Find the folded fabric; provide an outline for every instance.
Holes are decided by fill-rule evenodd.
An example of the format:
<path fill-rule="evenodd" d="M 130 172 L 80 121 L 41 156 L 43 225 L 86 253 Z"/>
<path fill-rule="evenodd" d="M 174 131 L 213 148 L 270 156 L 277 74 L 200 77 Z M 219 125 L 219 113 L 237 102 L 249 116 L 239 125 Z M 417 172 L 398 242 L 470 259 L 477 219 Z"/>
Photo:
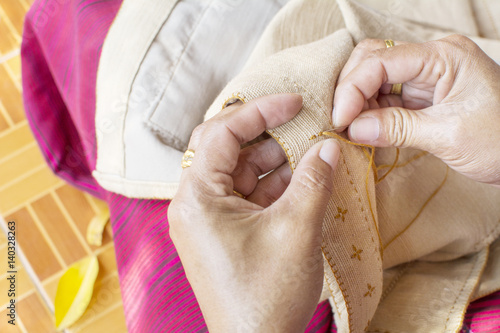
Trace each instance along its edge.
<path fill-rule="evenodd" d="M 375 161 L 367 147 L 360 147 L 338 136 L 342 151 L 334 182 L 334 192 L 329 203 L 323 227 L 323 251 L 325 262 L 325 285 L 331 293 L 336 322 L 340 332 L 389 331 L 455 332 L 460 329 L 464 311 L 475 291 L 488 258 L 488 247 L 500 234 L 500 190 L 487 185 L 474 182 L 450 169 L 436 157 L 417 150 L 388 148 L 374 150 Z M 444 33 L 397 19 L 388 20 L 382 15 L 354 2 L 339 0 L 338 7 L 332 2 L 293 1 L 272 21 L 255 50 L 265 58 L 251 57 L 251 65 L 227 85 L 207 113 L 207 119 L 220 111 L 221 106 L 238 99 L 246 101 L 268 94 L 290 92 L 302 94 L 304 100 L 303 109 L 292 121 L 267 132 L 283 146 L 293 171 L 304 154 L 312 145 L 333 135 L 330 117 L 336 81 L 355 44 L 366 38 L 388 38 L 414 42 L 441 37 Z M 288 31 L 300 31 L 300 35 L 286 39 Z M 500 287 L 498 280 L 493 279 L 487 282 Z M 344 20 L 332 20 L 340 12 Z M 284 43 L 287 48 L 275 54 Z"/>
<path fill-rule="evenodd" d="M 500 260 L 488 254 L 489 248 L 496 250 L 500 245 L 498 241 L 491 245 L 500 232 L 500 191 L 471 181 L 456 173 L 430 154 L 410 149 L 374 149 L 356 146 L 337 136 L 342 145 L 342 154 L 336 174 L 335 189 L 329 204 L 324 226 L 325 296 L 329 295 L 340 332 L 406 332 L 454 332 L 460 329 L 468 301 L 499 289 Z M 429 12 L 429 0 L 422 0 L 380 13 L 351 1 L 293 0 L 273 18 L 259 40 L 240 75 L 230 82 L 208 110 L 207 118 L 219 112 L 226 103 L 239 99 L 245 101 L 264 95 L 281 92 L 299 92 L 304 98 L 304 109 L 292 121 L 268 132 L 283 146 L 293 170 L 306 150 L 315 143 L 333 135 L 330 119 L 334 89 L 339 73 L 356 44 L 366 38 L 386 38 L 416 42 L 439 38 L 449 34 L 451 30 L 474 35 L 478 32 L 468 0 L 453 2 L 454 16 L 433 23 L 446 6 L 434 2 Z M 125 1 L 104 45 L 98 76 L 96 117 L 97 149 L 97 165 L 94 174 L 100 185 L 108 190 L 132 197 L 147 198 L 171 198 L 176 192 L 182 148 L 189 135 L 185 123 L 173 121 L 169 124 L 175 103 L 156 110 L 145 121 L 140 111 L 142 104 L 127 94 L 138 90 L 137 69 L 147 57 L 148 49 L 176 1 L 153 1 L 142 16 L 141 33 L 130 34 L 138 43 L 120 44 L 138 5 L 131 1 Z M 497 62 L 500 57 L 499 41 L 474 37 L 475 41 Z M 375 7 L 382 8 L 388 1 L 365 0 Z M 414 17 L 404 10 L 413 10 L 421 16 L 420 23 L 413 22 Z M 196 119 L 201 111 L 198 105 L 187 118 Z M 116 62 L 117 55 L 124 52 L 130 56 Z M 183 137 L 171 141 L 174 132 Z M 162 125 L 150 124 L 154 117 Z M 479 6 L 479 13 L 484 16 L 484 7 Z M 172 95 L 164 94 L 166 99 L 172 101 Z M 137 51 L 127 49 L 133 44 Z"/>

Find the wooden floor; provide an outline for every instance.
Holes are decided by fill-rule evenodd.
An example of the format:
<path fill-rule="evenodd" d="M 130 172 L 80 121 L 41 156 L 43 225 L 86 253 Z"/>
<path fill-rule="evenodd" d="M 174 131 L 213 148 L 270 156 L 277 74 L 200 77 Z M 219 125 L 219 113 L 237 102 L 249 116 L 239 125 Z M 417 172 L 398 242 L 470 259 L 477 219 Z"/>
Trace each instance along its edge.
<path fill-rule="evenodd" d="M 85 240 L 86 229 L 89 222 L 106 204 L 67 185 L 53 174 L 45 164 L 24 117 L 21 94 L 21 69 L 19 51 L 24 16 L 33 0 L 0 0 L 0 215 L 4 218 L 0 223 L 16 221 L 18 249 L 16 264 L 17 274 L 17 326 L 7 324 L 8 285 L 7 276 L 7 242 L 4 232 L 0 231 L 0 332 L 21 332 L 38 333 L 55 332 L 53 306 L 58 280 L 67 267 L 76 261 L 93 253 L 98 257 L 100 269 L 91 303 L 83 317 L 65 332 L 126 332 L 111 231 L 108 224 L 102 247 L 89 246 Z"/>

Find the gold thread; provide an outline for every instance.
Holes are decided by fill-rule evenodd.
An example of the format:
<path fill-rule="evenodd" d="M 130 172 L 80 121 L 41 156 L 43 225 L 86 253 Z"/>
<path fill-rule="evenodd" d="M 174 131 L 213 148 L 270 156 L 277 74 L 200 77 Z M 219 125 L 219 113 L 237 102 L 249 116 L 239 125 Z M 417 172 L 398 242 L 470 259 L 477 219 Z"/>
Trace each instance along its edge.
<path fill-rule="evenodd" d="M 476 301 L 477 300 L 481 298 L 496 292 L 499 291 L 500 291 L 500 287 L 498 287 L 480 294 L 473 293 L 475 294 L 471 296 L 470 302 Z M 491 249 L 489 245 L 487 248 L 488 257 L 486 261 L 487 262 L 489 257 L 491 253 Z M 483 267 L 483 272 L 485 268 L 486 267 Z M 494 251 L 497 252 L 499 251 Z M 482 277 L 482 272 L 481 275 Z M 486 266 L 485 264 L 484 266 Z"/>
<path fill-rule="evenodd" d="M 226 108 L 230 102 L 230 101 L 235 99 L 241 101 L 242 103 L 246 103 L 246 98 L 238 93 L 233 93 L 230 97 L 225 100 L 222 106 L 222 110 Z M 231 104 L 233 104 L 232 102 Z"/>
<path fill-rule="evenodd" d="M 349 327 L 349 331 L 352 331 L 353 325 L 352 320 L 351 322 L 352 316 L 352 305 L 351 307 L 349 300 L 348 302 L 349 295 L 345 294 L 345 290 L 341 287 L 343 284 L 343 282 L 339 284 L 340 276 L 337 277 L 337 274 L 338 270 L 333 270 L 336 265 L 335 263 L 331 262 L 332 258 L 332 257 L 323 244 L 321 248 L 321 249 L 329 265 L 333 275 L 338 285 L 346 305 L 347 319 Z M 332 295 L 333 297 L 333 292 Z"/>
<path fill-rule="evenodd" d="M 462 286 L 462 287 L 456 297 L 452 307 L 451 307 L 446 320 L 444 330 L 445 328 L 445 331 L 448 326 L 448 321 L 449 323 L 451 313 L 455 307 L 455 306 L 467 283 L 473 272 L 478 264 L 478 259 L 476 259 L 476 260 L 472 266 L 470 271 Z M 479 284 L 480 277 L 485 268 L 487 264 L 488 258 L 487 256 L 486 259 L 481 267 L 481 271 L 472 292 L 476 289 L 478 282 Z M 467 305 L 463 311 L 462 309 L 461 320 L 463 322 L 467 309 Z M 487 255 L 488 257 L 489 251 L 489 249 L 487 249 Z"/>
<path fill-rule="evenodd" d="M 381 303 L 395 287 L 404 274 L 407 272 L 410 266 L 410 263 L 401 264 L 396 275 L 390 282 L 388 286 L 382 291 L 382 294 L 379 302 Z"/>
<path fill-rule="evenodd" d="M 373 222 L 374 227 L 377 234 L 380 246 L 379 245 L 379 250 L 382 260 L 383 258 L 383 250 L 382 241 L 378 226 L 376 220 L 368 188 L 370 171 L 374 162 L 375 147 L 370 145 L 352 142 L 346 139 L 335 133 L 324 131 L 320 133 L 319 132 L 319 136 L 323 136 L 323 135 L 335 138 L 342 141 L 355 146 L 363 147 L 367 148 L 371 148 L 371 152 L 369 162 L 369 167 L 367 168 L 367 172 L 365 178 L 365 188 L 369 206 Z"/>
<path fill-rule="evenodd" d="M 398 161 L 400 152 L 399 148 L 396 148 L 396 154 L 395 159 L 389 170 L 381 177 L 379 179 L 378 174 L 378 169 L 379 168 L 375 167 L 376 176 L 376 179 L 375 184 L 377 184 L 384 180 L 394 169 L 395 168 Z"/>
<path fill-rule="evenodd" d="M 293 174 L 295 167 L 295 159 L 293 155 L 289 153 L 289 149 L 285 147 L 285 144 L 279 136 L 275 135 L 273 131 L 271 130 L 266 130 L 266 134 L 267 133 L 281 146 L 287 157 L 288 162 L 292 172 Z"/>
<path fill-rule="evenodd" d="M 424 151 L 421 152 L 417 154 L 416 154 L 412 157 L 406 161 L 395 165 L 394 168 L 398 168 L 403 167 L 418 159 L 427 155 L 428 155 L 428 153 Z M 377 166 L 378 171 L 379 170 L 383 168 L 392 167 L 392 164 L 383 164 L 385 165 L 381 165 Z"/>
<path fill-rule="evenodd" d="M 425 202 L 416 215 L 408 225 L 401 231 L 397 234 L 385 245 L 383 247 L 384 250 L 394 241 L 410 228 L 413 223 L 417 220 L 420 215 L 424 210 L 428 203 L 434 198 L 444 185 L 448 177 L 449 169 L 448 165 L 446 168 L 446 173 L 444 178 L 442 182 Z"/>

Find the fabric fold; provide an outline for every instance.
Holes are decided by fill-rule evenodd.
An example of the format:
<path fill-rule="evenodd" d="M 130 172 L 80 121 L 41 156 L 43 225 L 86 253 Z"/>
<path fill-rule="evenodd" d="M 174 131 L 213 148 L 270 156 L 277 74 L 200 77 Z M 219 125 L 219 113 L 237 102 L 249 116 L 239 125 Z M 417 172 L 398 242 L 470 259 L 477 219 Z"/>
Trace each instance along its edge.
<path fill-rule="evenodd" d="M 337 136 L 342 152 L 334 181 L 334 192 L 330 200 L 323 226 L 323 247 L 325 274 L 325 290 L 329 290 L 339 332 L 398 331 L 409 325 L 408 319 L 414 309 L 410 304 L 431 304 L 437 289 L 448 288 L 453 296 L 440 303 L 441 310 L 426 314 L 427 324 L 422 326 L 422 332 L 442 331 L 454 332 L 460 328 L 464 311 L 478 284 L 488 256 L 488 246 L 500 233 L 500 191 L 488 185 L 476 183 L 450 169 L 436 157 L 418 150 L 387 148 L 375 150 L 375 162 L 371 160 L 371 149 L 360 147 Z M 270 23 L 270 29 L 279 25 L 280 35 L 266 31 L 247 68 L 228 84 L 207 112 L 206 120 L 221 110 L 221 106 L 238 99 L 245 102 L 261 96 L 277 93 L 300 93 L 303 98 L 303 107 L 299 114 L 289 122 L 267 132 L 281 145 L 286 154 L 290 167 L 294 170 L 305 152 L 315 143 L 332 135 L 331 112 L 336 81 L 355 44 L 366 38 L 390 38 L 415 42 L 438 38 L 448 34 L 396 18 L 389 20 L 383 15 L 353 1 L 339 0 L 337 9 L 334 4 L 324 2 L 324 9 L 299 1 L 290 3 L 291 11 L 287 12 L 287 18 L 299 12 L 303 23 L 320 11 L 333 12 L 340 9 L 344 22 L 334 24 L 347 27 L 325 36 L 323 26 L 328 26 L 328 22 L 316 22 L 312 25 L 293 26 L 306 38 L 283 42 L 282 37 L 293 22 L 284 18 Z M 392 280 L 392 287 L 388 290 L 383 283 L 383 271 L 398 265 L 408 265 L 403 278 Z M 404 292 L 406 282 L 414 287 L 410 298 Z M 384 178 L 378 178 L 378 170 L 388 172 Z M 383 304 L 379 303 L 384 287 L 386 292 Z M 427 288 L 425 292 L 413 292 L 420 288 Z M 307 39 L 315 42 L 301 45 Z M 399 160 L 394 165 L 396 152 Z M 383 170 L 383 165 L 392 166 Z"/>

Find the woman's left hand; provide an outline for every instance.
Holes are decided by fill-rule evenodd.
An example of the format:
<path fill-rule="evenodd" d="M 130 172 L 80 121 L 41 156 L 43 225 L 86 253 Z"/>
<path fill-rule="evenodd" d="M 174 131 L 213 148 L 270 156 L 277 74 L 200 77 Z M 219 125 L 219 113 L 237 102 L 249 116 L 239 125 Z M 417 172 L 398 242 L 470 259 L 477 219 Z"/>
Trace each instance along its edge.
<path fill-rule="evenodd" d="M 230 105 L 217 116 L 199 126 L 193 133 L 189 146 L 195 153 L 190 167 L 184 169 L 178 192 L 168 210 L 170 233 L 210 331 L 217 332 L 261 331 L 266 332 L 303 332 L 312 316 L 319 300 L 323 281 L 323 261 L 321 253 L 322 224 L 327 204 L 332 192 L 333 174 L 339 155 L 339 145 L 333 140 L 326 140 L 315 145 L 306 153 L 292 175 L 285 156 L 277 142 L 269 139 L 241 150 L 240 145 L 253 140 L 265 130 L 276 127 L 293 118 L 302 107 L 302 99 L 298 94 L 282 94 L 262 97 L 243 104 Z M 247 199 L 240 198 L 233 193 L 234 189 L 246 195 Z M 262 179 L 258 177 L 274 169 Z"/>

